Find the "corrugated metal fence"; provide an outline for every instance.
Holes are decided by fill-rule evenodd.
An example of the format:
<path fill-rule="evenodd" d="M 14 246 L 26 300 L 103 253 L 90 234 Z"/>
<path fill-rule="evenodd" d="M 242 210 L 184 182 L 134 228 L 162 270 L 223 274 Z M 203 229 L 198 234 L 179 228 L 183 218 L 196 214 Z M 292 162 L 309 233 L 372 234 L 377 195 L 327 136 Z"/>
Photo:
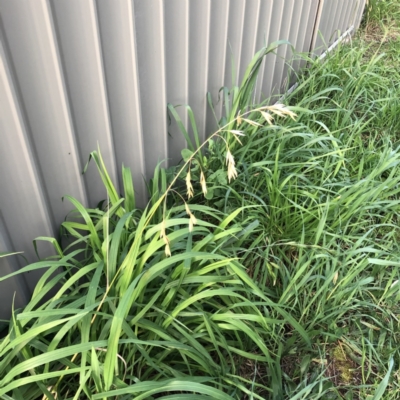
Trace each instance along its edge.
<path fill-rule="evenodd" d="M 84 204 L 92 206 L 105 197 L 105 192 L 93 165 L 83 177 L 81 173 L 90 153 L 99 144 L 111 177 L 117 184 L 120 178 L 119 170 L 122 164 L 132 168 L 135 188 L 143 205 L 145 201 L 144 176 L 150 177 L 155 166 L 161 159 L 173 164 L 179 162 L 181 149 L 186 144 L 174 125 L 168 126 L 166 103 L 190 104 L 196 117 L 202 139 L 215 128 L 215 122 L 207 106 L 206 93 L 211 92 L 215 102 L 220 86 L 238 83 L 254 53 L 265 44 L 281 39 L 289 40 L 298 51 L 319 54 L 343 32 L 352 26 L 358 28 L 366 0 L 81 0 L 0 0 L 0 252 L 22 250 L 29 261 L 35 260 L 32 240 L 38 236 L 53 236 L 72 206 L 60 199 L 66 194 L 74 196 Z M 292 57 L 290 46 L 282 46 L 265 60 L 257 88 L 257 99 L 281 93 L 287 89 L 288 60 Z M 6 317 L 14 290 L 17 307 L 26 301 L 38 277 L 33 273 L 0 284 L 0 300 Z M 5 275 L 25 263 L 14 258 L 2 258 L 0 262 L 0 275 Z M 180 111 L 184 124 L 189 123 L 182 107 Z M 45 255 L 49 250 L 42 246 L 40 250 Z M 236 67 L 233 77 L 232 59 Z"/>

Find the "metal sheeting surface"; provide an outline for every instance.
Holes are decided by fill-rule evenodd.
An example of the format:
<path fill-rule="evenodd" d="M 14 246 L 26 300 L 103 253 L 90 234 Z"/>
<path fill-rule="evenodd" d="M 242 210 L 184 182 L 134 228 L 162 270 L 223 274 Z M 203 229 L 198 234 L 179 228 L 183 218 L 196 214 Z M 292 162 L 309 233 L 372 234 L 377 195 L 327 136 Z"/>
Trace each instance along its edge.
<path fill-rule="evenodd" d="M 366 0 L 355 0 L 351 1 L 347 0 L 321 0 L 319 14 L 317 24 L 318 30 L 314 39 L 315 41 L 312 47 L 314 49 L 313 53 L 319 55 L 331 45 L 346 31 L 353 26 L 355 30 L 359 27 L 365 6 Z"/>
<path fill-rule="evenodd" d="M 337 34 L 360 23 L 365 0 L 59 0 L 0 0 L 0 136 L 0 252 L 22 250 L 30 263 L 36 259 L 31 240 L 38 236 L 55 236 L 59 226 L 72 207 L 70 202 L 61 200 L 66 193 L 76 198 L 86 206 L 94 206 L 105 197 L 105 191 L 93 164 L 85 175 L 81 174 L 91 151 L 100 147 L 109 172 L 116 185 L 121 181 L 121 164 L 131 167 L 139 204 L 144 205 L 146 197 L 144 177 L 150 178 L 154 168 L 160 161 L 165 165 L 179 163 L 181 148 L 186 145 L 174 122 L 169 125 L 166 103 L 190 105 L 194 112 L 201 138 L 205 138 L 217 125 L 207 104 L 206 93 L 210 92 L 219 117 L 223 106 L 218 100 L 218 90 L 224 85 L 239 84 L 254 53 L 264 45 L 280 39 L 289 40 L 298 52 L 322 51 L 324 43 L 330 44 L 337 38 Z M 261 99 L 284 92 L 301 63 L 297 61 L 288 63 L 292 55 L 291 47 L 286 45 L 266 57 L 257 83 L 256 98 Z M 1 301 L 7 311 L 15 290 L 17 306 L 25 303 L 40 274 L 32 273 L 0 284 Z M 23 258 L 1 258 L 0 275 L 4 275 L 25 265 Z M 190 125 L 183 105 L 177 109 L 185 126 Z M 50 247 L 41 243 L 39 250 L 41 255 L 51 254 Z"/>

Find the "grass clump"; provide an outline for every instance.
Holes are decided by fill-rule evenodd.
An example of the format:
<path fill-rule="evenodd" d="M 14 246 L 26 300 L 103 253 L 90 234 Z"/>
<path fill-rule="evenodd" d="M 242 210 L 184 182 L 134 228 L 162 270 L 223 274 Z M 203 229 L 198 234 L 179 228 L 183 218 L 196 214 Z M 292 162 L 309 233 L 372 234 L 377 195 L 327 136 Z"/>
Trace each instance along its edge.
<path fill-rule="evenodd" d="M 384 53 L 385 64 L 388 68 L 387 75 L 393 69 L 397 70 L 399 65 L 400 27 L 400 3 L 396 0 L 369 0 L 364 18 L 362 22 L 362 29 L 358 35 L 358 40 L 365 45 L 367 45 L 369 49 L 365 56 L 370 57 L 375 52 Z"/>
<path fill-rule="evenodd" d="M 168 171 L 157 168 L 149 188 L 152 200 L 144 211 L 136 209 L 130 170 L 123 168 L 124 197 L 117 194 L 98 152 L 91 153 L 108 192 L 105 208 L 87 209 L 70 197 L 77 211 L 62 225 L 69 244 L 62 247 L 53 240 L 59 257 L 29 265 L 20 272 L 46 268 L 26 309 L 13 311 L 8 334 L 0 343 L 0 398 L 9 399 L 208 399 L 396 399 L 400 397 L 399 379 L 400 251 L 399 244 L 400 180 L 399 125 L 399 74 L 394 67 L 388 75 L 383 56 L 363 41 L 341 48 L 325 61 L 309 60 L 308 72 L 299 78 L 299 88 L 286 99 L 288 106 L 252 103 L 254 86 L 263 57 L 279 44 L 260 50 L 250 65 L 240 88 L 224 89 L 224 115 L 217 130 L 203 145 L 187 133 L 173 107 L 169 107 L 188 143 L 181 165 Z M 372 58 L 365 62 L 365 53 L 372 51 Z M 57 293 L 46 301 L 48 290 Z M 193 118 L 192 132 L 197 132 Z"/>
<path fill-rule="evenodd" d="M 246 274 L 243 266 L 233 257 L 229 258 L 214 249 L 224 247 L 237 228 L 232 222 L 233 218 L 205 206 L 192 207 L 191 212 L 196 214 L 196 226 L 189 229 L 185 206 L 173 207 L 161 221 L 157 221 L 154 212 L 157 206 L 141 211 L 128 208 L 134 202 L 129 197 L 118 199 L 98 154 L 93 153 L 109 193 L 110 205 L 104 210 L 85 209 L 72 198 L 82 222 L 64 222 L 63 227 L 76 242 L 59 252 L 59 261 L 43 261 L 26 267 L 24 271 L 45 267 L 46 271 L 36 288 L 31 301 L 23 311 L 14 313 L 9 333 L 1 342 L 0 397 L 8 393 L 15 399 L 60 398 L 170 398 L 168 392 L 175 398 L 207 398 L 226 399 L 250 392 L 248 383 L 237 372 L 247 360 L 268 365 L 268 375 L 275 374 L 274 352 L 280 350 L 274 345 L 284 325 L 293 321 L 293 330 L 297 322 L 265 295 Z M 53 288 L 57 292 L 49 301 L 42 301 L 45 292 Z M 212 217 L 213 223 L 202 220 L 202 214 Z M 130 178 L 128 170 L 124 169 L 126 183 Z M 167 258 L 165 250 L 167 237 L 168 253 L 173 255 Z"/>
<path fill-rule="evenodd" d="M 388 75 L 383 55 L 376 53 L 365 63 L 366 44 L 362 42 L 342 47 L 324 63 L 309 60 L 309 72 L 300 78 L 299 87 L 287 100 L 297 114 L 296 121 L 281 118 L 277 125 L 256 109 L 246 121 L 236 118 L 231 128 L 241 132 L 240 143 L 233 142 L 230 151 L 235 156 L 238 177 L 228 185 L 222 163 L 226 154 L 226 142 L 212 140 L 207 152 L 210 182 L 207 200 L 199 196 L 193 201 L 220 209 L 227 213 L 244 208 L 237 218 L 242 225 L 254 223 L 254 232 L 240 245 L 233 244 L 229 251 L 240 258 L 248 273 L 269 296 L 289 310 L 309 335 L 313 344 L 311 349 L 293 337 L 288 330 L 281 338 L 284 348 L 280 361 L 283 383 L 279 396 L 286 398 L 381 398 L 394 399 L 400 395 L 396 378 L 389 379 L 393 366 L 399 363 L 398 291 L 399 273 L 399 193 L 400 189 L 399 152 L 399 72 L 393 69 Z M 234 88 L 231 101 L 224 100 L 228 120 L 236 101 Z M 344 357 L 337 356 L 339 345 Z"/>
<path fill-rule="evenodd" d="M 198 167 L 199 183 L 206 195 L 205 169 L 200 148 L 192 152 L 176 177 L 168 182 L 166 172 L 157 168 L 152 184 L 153 198 L 145 210 L 136 210 L 131 174 L 128 168 L 123 168 L 124 197 L 119 196 L 108 175 L 100 154 L 96 151 L 91 154 L 107 190 L 107 201 L 104 209 L 86 209 L 75 199 L 67 196 L 77 209 L 62 226 L 69 245 L 61 246 L 52 238 L 41 238 L 54 242 L 58 257 L 29 265 L 17 273 L 46 268 L 45 273 L 37 285 L 30 302 L 24 309 L 15 311 L 10 322 L 9 332 L 0 344 L 0 397 L 18 399 L 143 398 L 222 399 L 251 397 L 261 399 L 282 392 L 279 359 L 283 349 L 279 341 L 285 330 L 290 329 L 292 335 L 311 345 L 309 336 L 283 306 L 278 304 L 251 279 L 237 257 L 230 252 L 233 238 L 237 245 L 247 240 L 255 225 L 243 226 L 235 222 L 240 209 L 228 214 L 202 204 L 187 206 L 174 185 L 181 173 L 195 173 L 195 163 Z M 215 134 L 229 148 L 234 133 L 229 122 Z M 243 374 L 249 364 L 256 369 L 260 364 L 264 375 L 260 381 Z M 273 111 L 291 113 L 283 107 L 262 106 L 258 112 Z M 235 177 L 233 155 L 228 158 L 228 171 Z M 272 49 L 264 49 L 255 60 L 255 66 Z M 178 195 L 179 202 L 169 205 L 172 194 Z M 44 295 L 53 289 L 56 293 L 47 301 Z"/>

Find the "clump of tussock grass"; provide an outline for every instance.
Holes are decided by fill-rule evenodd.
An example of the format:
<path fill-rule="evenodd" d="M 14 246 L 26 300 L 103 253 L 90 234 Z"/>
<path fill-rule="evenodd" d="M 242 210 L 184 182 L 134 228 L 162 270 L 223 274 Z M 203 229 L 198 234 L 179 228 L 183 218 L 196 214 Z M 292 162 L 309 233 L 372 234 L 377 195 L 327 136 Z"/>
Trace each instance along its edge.
<path fill-rule="evenodd" d="M 69 244 L 62 247 L 54 238 L 41 238 L 53 243 L 58 256 L 26 266 L 16 274 L 45 268 L 28 305 L 22 310 L 13 311 L 8 334 L 0 341 L 0 397 L 10 399 L 74 399 L 137 398 L 228 399 L 278 397 L 283 389 L 278 355 L 283 351 L 278 342 L 281 332 L 290 327 L 292 337 L 295 333 L 311 346 L 308 335 L 288 312 L 259 288 L 236 257 L 227 250 L 236 234 L 245 242 L 253 227 L 244 228 L 234 222 L 239 211 L 227 214 L 203 205 L 187 204 L 176 183 L 180 175 L 197 174 L 202 195 L 208 195 L 200 148 L 193 150 L 177 175 L 168 181 L 164 170 L 157 168 L 151 185 L 153 192 L 151 201 L 145 211 L 136 209 L 131 173 L 126 167 L 122 169 L 124 197 L 119 196 L 108 174 L 99 152 L 91 153 L 107 191 L 107 200 L 103 209 L 87 209 L 72 197 L 66 197 L 77 209 L 61 226 Z M 224 166 L 231 181 L 236 177 L 235 161 L 230 150 L 239 133 L 233 131 L 230 121 L 213 135 L 224 143 Z M 264 49 L 256 56 L 245 84 L 251 83 L 262 58 L 277 46 Z M 249 362 L 264 372 L 263 381 L 241 374 Z M 256 113 L 267 116 L 266 112 L 294 115 L 283 106 L 260 106 Z M 252 110 L 246 110 L 234 117 L 243 121 Z M 196 191 L 190 185 L 191 179 L 186 179 L 188 196 Z M 174 194 L 180 200 L 174 204 L 167 203 Z M 45 300 L 48 290 L 54 290 L 56 294 Z M 245 89 L 239 93 L 243 96 L 252 90 Z"/>
<path fill-rule="evenodd" d="M 229 214 L 239 209 L 237 220 L 241 226 L 253 228 L 247 240 L 239 242 L 240 233 L 223 250 L 238 257 L 261 289 L 290 312 L 308 333 L 314 344 L 311 350 L 284 331 L 280 332 L 284 350 L 280 355 L 283 365 L 295 357 L 298 365 L 286 373 L 282 369 L 282 392 L 296 396 L 311 396 L 313 384 L 319 385 L 319 398 L 339 398 L 343 396 L 364 399 L 368 397 L 394 399 L 399 395 L 399 388 L 393 376 L 393 365 L 400 365 L 398 316 L 400 251 L 399 244 L 400 178 L 399 127 L 400 98 L 397 69 L 388 74 L 380 54 L 376 54 L 366 63 L 364 56 L 365 47 L 342 46 L 325 62 L 309 60 L 309 70 L 300 78 L 299 87 L 288 99 L 292 111 L 298 114 L 296 120 L 281 119 L 276 126 L 258 112 L 251 113 L 247 123 L 231 117 L 236 90 L 230 90 L 233 95 L 230 103 L 225 102 L 226 120 L 232 121 L 232 128 L 241 132 L 240 143 L 233 142 L 230 151 L 235 156 L 238 178 L 228 184 L 222 165 L 225 153 L 225 142 L 212 139 L 206 155 L 208 168 L 206 175 L 211 180 L 207 201 L 201 196 L 194 197 L 190 204 L 205 204 Z M 338 360 L 337 348 L 343 349 L 345 356 Z M 248 103 L 240 107 L 252 109 L 259 106 Z M 352 370 L 345 375 L 346 364 Z M 321 365 L 326 371 L 321 374 Z"/>

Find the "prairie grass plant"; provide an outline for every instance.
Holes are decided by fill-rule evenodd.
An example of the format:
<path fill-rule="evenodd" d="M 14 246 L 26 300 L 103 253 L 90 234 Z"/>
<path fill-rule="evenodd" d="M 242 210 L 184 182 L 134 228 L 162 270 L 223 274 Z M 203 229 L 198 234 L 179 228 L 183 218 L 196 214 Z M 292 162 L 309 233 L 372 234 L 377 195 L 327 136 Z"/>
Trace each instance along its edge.
<path fill-rule="evenodd" d="M 376 50 L 366 62 L 366 42 L 343 45 L 323 62 L 307 58 L 308 72 L 299 77 L 299 86 L 285 101 L 286 105 L 252 104 L 252 93 L 262 58 L 279 44 L 261 50 L 252 61 L 241 86 L 225 90 L 224 111 L 218 130 L 202 145 L 180 125 L 188 143 L 180 166 L 166 170 L 158 167 L 149 186 L 150 202 L 144 210 L 137 209 L 130 171 L 122 168 L 124 194 L 119 195 L 110 179 L 99 152 L 91 154 L 108 192 L 104 208 L 84 208 L 76 199 L 68 198 L 77 209 L 61 226 L 69 245 L 51 238 L 58 256 L 29 265 L 19 272 L 43 268 L 44 273 L 25 309 L 14 310 L 7 334 L 0 342 L 0 398 L 9 400 L 64 399 L 304 399 L 400 399 L 399 375 L 400 257 L 399 235 L 400 189 L 400 108 L 399 71 L 384 62 L 384 57 Z M 51 290 L 56 292 L 49 300 L 44 297 Z M 178 117 L 170 105 L 171 116 Z"/>

